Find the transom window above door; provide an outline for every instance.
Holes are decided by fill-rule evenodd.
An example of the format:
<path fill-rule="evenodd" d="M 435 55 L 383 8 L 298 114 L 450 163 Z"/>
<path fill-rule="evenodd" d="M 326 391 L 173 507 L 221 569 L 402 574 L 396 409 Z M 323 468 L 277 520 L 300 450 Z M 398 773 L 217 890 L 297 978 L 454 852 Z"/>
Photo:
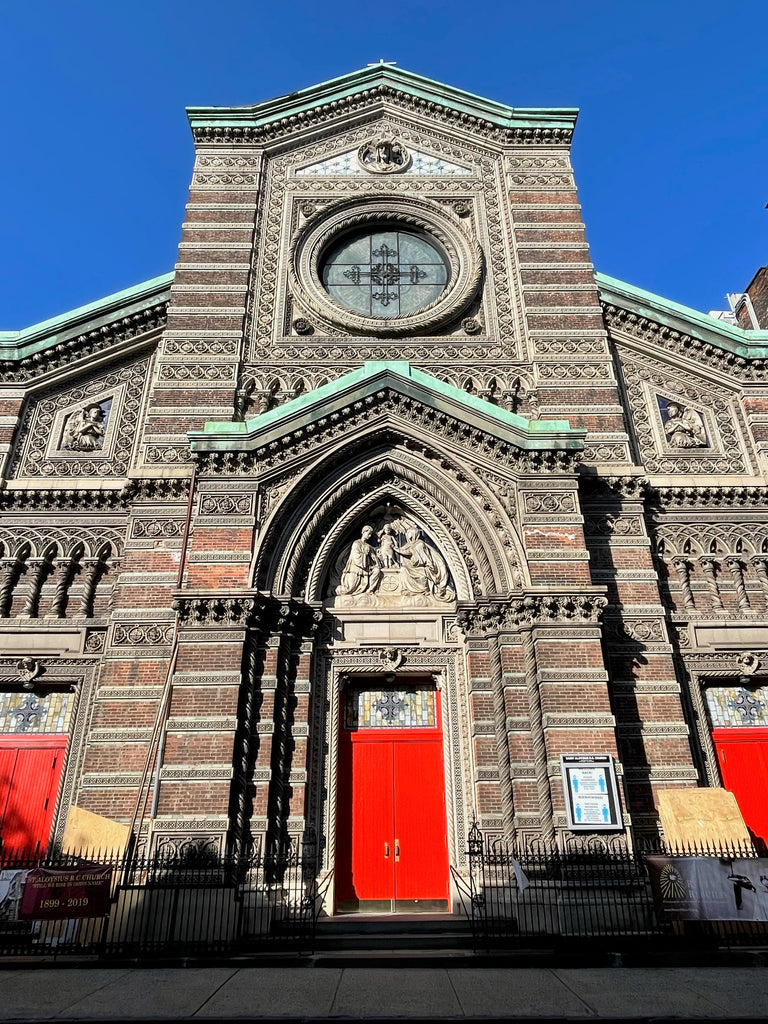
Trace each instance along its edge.
<path fill-rule="evenodd" d="M 436 711 L 435 689 L 427 686 L 401 686 L 389 688 L 374 689 L 358 686 L 349 687 L 346 692 L 344 724 L 347 730 L 393 728 L 435 728 L 437 724 Z"/>

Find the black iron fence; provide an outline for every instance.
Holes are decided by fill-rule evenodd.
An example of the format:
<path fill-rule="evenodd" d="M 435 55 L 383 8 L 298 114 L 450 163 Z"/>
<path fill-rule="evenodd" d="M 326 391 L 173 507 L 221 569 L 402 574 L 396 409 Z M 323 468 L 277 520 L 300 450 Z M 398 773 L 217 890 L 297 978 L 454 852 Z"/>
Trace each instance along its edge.
<path fill-rule="evenodd" d="M 316 843 L 292 842 L 265 856 L 259 849 L 248 861 L 219 859 L 203 853 L 133 858 L 51 858 L 33 863 L 7 860 L 0 864 L 0 956 L 64 955 L 142 958 L 245 955 L 278 950 L 309 952 L 314 949 L 316 925 L 330 887 L 331 874 L 319 871 Z M 452 868 L 457 912 L 463 906 L 477 949 L 498 949 L 567 944 L 576 949 L 587 940 L 608 941 L 618 950 L 631 942 L 646 949 L 664 945 L 768 946 L 768 863 L 750 849 L 632 849 L 620 838 L 564 848 L 535 841 L 521 847 L 490 838 L 473 828 L 469 836 L 465 869 Z"/>
<path fill-rule="evenodd" d="M 670 849 L 660 845 L 647 845 L 639 851 L 628 846 L 623 836 L 611 841 L 596 840 L 564 848 L 535 841 L 523 846 L 488 837 L 473 827 L 467 849 L 468 871 L 452 870 L 454 886 L 471 927 L 476 948 L 530 947 L 588 940 L 610 940 L 620 945 L 652 943 L 664 939 L 670 944 L 744 946 L 768 946 L 768 876 L 759 875 L 760 860 L 752 847 L 707 848 L 693 847 Z M 681 865 L 694 862 L 700 877 L 698 904 L 692 887 L 681 875 Z M 720 906 L 707 906 L 712 868 L 721 887 Z M 707 919 L 708 912 L 743 915 L 745 920 Z M 748 909 L 741 905 L 742 889 L 761 903 Z M 658 860 L 656 886 L 649 869 Z M 765 913 L 766 920 L 745 919 L 755 914 Z M 668 885 L 668 901 L 660 890 Z M 665 873 L 660 888 L 658 871 Z"/>
<path fill-rule="evenodd" d="M 314 843 L 306 850 L 296 841 L 273 854 L 252 856 L 247 862 L 205 857 L 156 856 L 151 858 L 51 858 L 33 863 L 7 860 L 0 866 L 0 955 L 90 955 L 94 957 L 133 957 L 233 955 L 266 949 L 305 951 L 313 949 L 315 928 L 330 877 L 318 877 Z"/>

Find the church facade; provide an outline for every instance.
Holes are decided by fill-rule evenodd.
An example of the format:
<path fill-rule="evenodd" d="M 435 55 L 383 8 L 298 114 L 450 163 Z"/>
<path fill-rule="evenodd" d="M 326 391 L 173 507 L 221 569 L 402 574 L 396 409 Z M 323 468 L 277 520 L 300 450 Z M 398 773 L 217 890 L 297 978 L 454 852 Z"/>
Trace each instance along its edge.
<path fill-rule="evenodd" d="M 750 793 L 768 780 L 768 486 L 768 325 L 714 319 L 594 272 L 568 154 L 577 112 L 504 107 L 391 66 L 375 66 L 253 107 L 190 109 L 196 156 L 178 261 L 172 273 L 30 329 L 0 334 L 2 487 L 0 496 L 0 751 L 4 850 L 37 854 L 61 838 L 72 806 L 129 826 L 145 850 L 244 856 L 311 834 L 336 909 L 446 905 L 451 865 L 461 872 L 471 822 L 487 834 L 566 845 L 592 835 L 658 836 L 658 791 L 723 786 L 733 791 L 753 835 L 768 838 L 765 811 Z M 611 767 L 590 799 L 568 803 L 562 775 L 568 763 Z"/>

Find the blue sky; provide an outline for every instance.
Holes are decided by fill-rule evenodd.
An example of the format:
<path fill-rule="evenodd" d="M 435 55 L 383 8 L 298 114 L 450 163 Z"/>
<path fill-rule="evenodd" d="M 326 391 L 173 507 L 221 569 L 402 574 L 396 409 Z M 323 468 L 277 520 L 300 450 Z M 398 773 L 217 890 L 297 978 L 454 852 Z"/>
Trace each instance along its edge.
<path fill-rule="evenodd" d="M 578 106 L 581 110 L 572 156 L 596 269 L 701 310 L 725 307 L 724 292 L 742 290 L 768 255 L 768 6 L 763 0 L 608 2 L 550 0 L 546 4 L 473 0 L 310 2 L 139 0 L 120 5 L 103 0 L 32 0 L 0 7 L 0 87 L 5 103 L 0 215 L 0 329 L 17 329 L 173 269 L 194 154 L 184 106 L 247 104 L 302 88 L 384 58 L 423 75 L 516 106 Z"/>

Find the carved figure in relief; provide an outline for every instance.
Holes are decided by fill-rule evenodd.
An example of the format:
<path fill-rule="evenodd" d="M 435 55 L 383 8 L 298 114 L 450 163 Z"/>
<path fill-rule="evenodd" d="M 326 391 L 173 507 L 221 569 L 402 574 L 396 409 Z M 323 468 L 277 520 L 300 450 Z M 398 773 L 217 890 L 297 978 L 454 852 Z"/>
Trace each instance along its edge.
<path fill-rule="evenodd" d="M 101 404 L 92 404 L 81 410 L 70 415 L 65 424 L 62 439 L 62 447 L 70 450 L 90 452 L 102 448 L 105 434 L 105 414 Z"/>
<path fill-rule="evenodd" d="M 671 446 L 679 448 L 706 447 L 708 443 L 703 420 L 700 414 L 694 409 L 686 407 L 674 402 L 668 402 L 666 408 L 666 419 L 664 427 L 668 442 Z"/>
<path fill-rule="evenodd" d="M 342 573 L 340 585 L 336 589 L 337 595 L 354 595 L 375 591 L 380 581 L 382 575 L 380 562 L 370 540 L 374 534 L 372 526 L 366 525 L 362 529 L 360 538 L 353 542 L 346 564 Z"/>
<path fill-rule="evenodd" d="M 371 607 L 407 605 L 426 606 L 453 601 L 456 596 L 447 562 L 442 555 L 423 534 L 419 526 L 399 514 L 388 505 L 384 514 L 363 526 L 359 538 L 341 552 L 333 572 L 330 592 L 340 599 L 340 605 L 360 604 Z"/>
<path fill-rule="evenodd" d="M 394 537 L 394 530 L 390 524 L 385 524 L 380 533 L 378 555 L 381 565 L 386 568 L 392 568 L 396 563 L 396 547 Z"/>
<path fill-rule="evenodd" d="M 371 141 L 360 148 L 358 155 L 359 162 L 367 170 L 382 173 L 391 173 L 405 169 L 410 159 L 409 153 L 401 143 L 392 139 L 380 138 Z"/>
<path fill-rule="evenodd" d="M 442 600 L 449 601 L 454 599 L 455 595 L 452 589 L 448 586 L 449 574 L 447 565 L 440 554 L 436 551 L 422 538 L 420 529 L 412 524 L 406 531 L 406 544 L 396 549 L 401 559 L 400 583 L 402 593 L 406 595 L 430 595 Z"/>

